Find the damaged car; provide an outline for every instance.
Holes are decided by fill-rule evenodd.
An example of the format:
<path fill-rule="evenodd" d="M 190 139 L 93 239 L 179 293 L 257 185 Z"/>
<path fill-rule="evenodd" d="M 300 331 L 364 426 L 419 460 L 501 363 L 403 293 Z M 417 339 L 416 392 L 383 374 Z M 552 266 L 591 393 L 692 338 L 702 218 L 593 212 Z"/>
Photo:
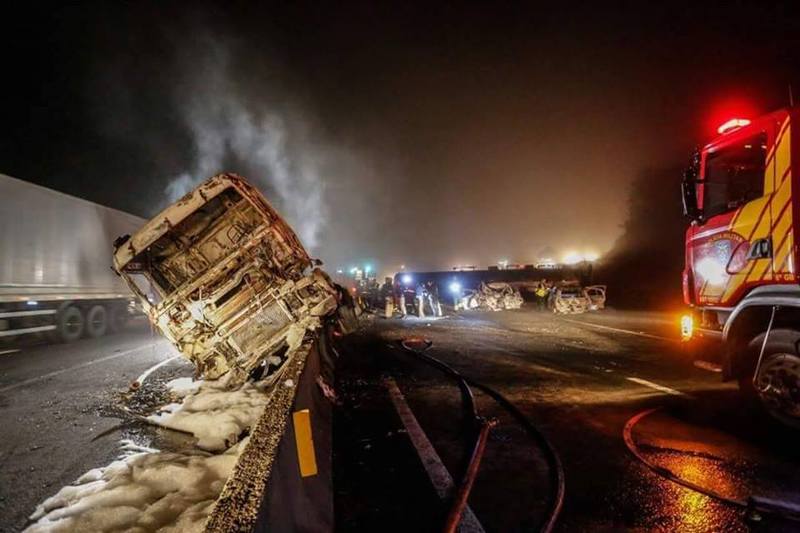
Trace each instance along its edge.
<path fill-rule="evenodd" d="M 114 268 L 138 298 L 151 323 L 195 366 L 199 375 L 211 380 L 233 371 L 239 380 L 249 376 L 266 377 L 282 366 L 290 350 L 301 343 L 307 332 L 319 328 L 322 319 L 336 313 L 342 293 L 310 257 L 291 228 L 270 205 L 261 193 L 239 175 L 222 174 L 209 179 L 148 222 L 135 235 L 120 237 L 114 244 Z"/>
<path fill-rule="evenodd" d="M 476 291 L 469 291 L 461 300 L 460 307 L 464 309 L 470 309 L 485 308 L 494 311 L 513 309 L 519 309 L 523 303 L 523 299 L 519 291 L 508 283 L 500 282 L 491 282 L 487 283 L 481 283 L 480 288 Z"/>

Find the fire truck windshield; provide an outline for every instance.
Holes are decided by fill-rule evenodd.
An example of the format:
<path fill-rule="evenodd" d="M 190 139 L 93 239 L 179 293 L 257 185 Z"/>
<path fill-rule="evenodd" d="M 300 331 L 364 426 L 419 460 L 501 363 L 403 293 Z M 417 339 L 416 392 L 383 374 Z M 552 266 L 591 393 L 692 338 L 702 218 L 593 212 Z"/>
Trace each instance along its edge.
<path fill-rule="evenodd" d="M 732 144 L 708 154 L 704 173 L 703 214 L 706 219 L 732 210 L 764 194 L 764 173 L 766 153 L 766 135 L 762 133 Z"/>

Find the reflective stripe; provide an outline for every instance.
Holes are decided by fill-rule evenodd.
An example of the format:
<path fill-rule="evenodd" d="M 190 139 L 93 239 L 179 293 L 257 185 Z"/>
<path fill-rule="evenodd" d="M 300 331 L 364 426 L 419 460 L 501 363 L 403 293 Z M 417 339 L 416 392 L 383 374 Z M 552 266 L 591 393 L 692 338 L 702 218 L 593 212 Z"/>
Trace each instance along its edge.
<path fill-rule="evenodd" d="M 4 318 L 23 317 L 28 316 L 47 315 L 56 314 L 57 311 L 54 309 L 47 309 L 43 310 L 17 311 L 4 312 L 0 312 L 0 318 Z"/>
<path fill-rule="evenodd" d="M 316 475 L 318 473 L 313 440 L 309 409 L 304 409 L 293 413 L 293 418 L 296 444 L 298 457 L 298 461 L 301 477 L 308 477 Z"/>
<path fill-rule="evenodd" d="M 11 330 L 6 330 L 0 331 L 0 337 L 12 336 L 30 333 L 48 331 L 56 329 L 56 325 L 47 325 L 43 326 L 26 328 Z"/>

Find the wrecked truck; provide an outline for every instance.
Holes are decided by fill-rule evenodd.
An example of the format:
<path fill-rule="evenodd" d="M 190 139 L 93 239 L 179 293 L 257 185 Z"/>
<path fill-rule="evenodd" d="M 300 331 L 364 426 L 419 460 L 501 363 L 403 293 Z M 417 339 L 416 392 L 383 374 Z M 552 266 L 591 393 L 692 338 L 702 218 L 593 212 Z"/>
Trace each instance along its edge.
<path fill-rule="evenodd" d="M 215 379 L 233 370 L 239 378 L 267 376 L 283 364 L 288 349 L 301 341 L 306 331 L 320 327 L 320 318 L 337 311 L 339 292 L 327 275 L 316 267 L 293 231 L 258 191 L 238 175 L 222 174 L 211 178 L 149 221 L 136 234 L 120 237 L 114 244 L 114 268 L 138 298 L 151 323 L 196 367 L 198 374 L 208 379 Z"/>
<path fill-rule="evenodd" d="M 209 179 L 149 221 L 137 233 L 119 238 L 114 244 L 114 268 L 138 298 L 150 322 L 195 366 L 197 374 L 211 381 L 221 377 L 221 386 L 233 388 L 252 378 L 269 394 L 257 423 L 247 430 L 249 439 L 205 524 L 205 531 L 294 530 L 327 531 L 333 522 L 331 443 L 332 426 L 334 334 L 350 332 L 356 325 L 350 296 L 344 288 L 334 284 L 304 249 L 294 232 L 254 187 L 235 174 L 222 174 Z M 297 511 L 313 508 L 313 513 Z"/>

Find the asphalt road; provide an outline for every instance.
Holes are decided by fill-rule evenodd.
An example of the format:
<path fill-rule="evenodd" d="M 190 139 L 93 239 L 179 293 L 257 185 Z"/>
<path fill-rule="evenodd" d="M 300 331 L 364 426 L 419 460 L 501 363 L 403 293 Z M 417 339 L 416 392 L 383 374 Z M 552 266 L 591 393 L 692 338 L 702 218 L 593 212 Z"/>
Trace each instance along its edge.
<path fill-rule="evenodd" d="M 119 396 L 146 369 L 175 355 L 173 348 L 143 324 L 132 325 L 123 333 L 98 339 L 88 339 L 65 345 L 49 345 L 10 347 L 4 346 L 0 352 L 19 349 L 0 355 L 0 467 L 0 531 L 16 531 L 22 528 L 37 504 L 90 469 L 108 464 L 119 454 L 120 432 L 114 432 L 97 439 L 92 439 L 120 423 L 113 411 Z"/>
<path fill-rule="evenodd" d="M 563 463 L 567 486 L 558 531 L 607 531 L 630 530 L 694 531 L 797 530 L 796 524 L 763 516 L 756 518 L 666 480 L 635 459 L 623 442 L 623 429 L 632 416 L 652 407 L 661 408 L 638 423 L 631 435 L 646 458 L 691 481 L 742 500 L 753 494 L 800 503 L 800 451 L 796 446 L 797 434 L 779 427 L 739 399 L 734 386 L 720 383 L 716 375 L 692 367 L 677 343 L 677 318 L 655 313 L 606 312 L 566 318 L 524 309 L 497 313 L 467 312 L 442 320 L 374 319 L 357 333 L 342 340 L 337 375 L 340 403 L 334 425 L 334 472 L 338 529 L 342 531 L 440 531 L 446 508 L 438 498 L 387 393 L 385 377 L 393 377 L 447 469 L 457 483 L 470 452 L 471 435 L 459 392 L 451 380 L 399 349 L 396 341 L 415 334 L 433 340 L 430 352 L 466 375 L 496 388 L 517 405 L 549 439 Z M 0 531 L 19 531 L 37 504 L 88 470 L 108 464 L 117 456 L 121 430 L 105 431 L 119 426 L 119 397 L 143 371 L 175 355 L 167 343 L 143 326 L 119 335 L 67 345 L 29 346 L 0 356 Z M 468 504 L 486 531 L 522 531 L 534 529 L 547 513 L 554 487 L 549 464 L 540 447 L 490 397 L 475 391 L 479 414 L 497 419 Z"/>
<path fill-rule="evenodd" d="M 339 433 L 335 450 L 338 526 L 340 531 L 401 530 L 440 530 L 446 507 L 439 502 L 381 383 L 388 376 L 394 378 L 441 459 L 456 480 L 460 478 L 474 438 L 465 428 L 461 397 L 452 381 L 397 348 L 397 340 L 417 334 L 434 341 L 429 353 L 466 375 L 497 389 L 525 413 L 549 439 L 563 462 L 566 492 L 557 531 L 693 531 L 800 530 L 800 523 L 743 512 L 676 484 L 650 470 L 626 448 L 622 432 L 630 418 L 646 409 L 660 408 L 632 428 L 633 441 L 647 459 L 689 481 L 739 500 L 754 494 L 800 504 L 800 450 L 795 445 L 798 435 L 777 425 L 740 398 L 734 385 L 721 383 L 718 375 L 692 367 L 678 343 L 678 317 L 655 313 L 606 312 L 566 317 L 524 309 L 494 313 L 464 312 L 458 316 L 437 320 L 379 318 L 345 343 L 338 372 L 343 405 L 333 430 Z M 545 516 L 553 488 L 544 454 L 496 404 L 483 394 L 476 393 L 479 412 L 501 422 L 492 432 L 469 503 L 486 531 L 531 531 Z"/>

